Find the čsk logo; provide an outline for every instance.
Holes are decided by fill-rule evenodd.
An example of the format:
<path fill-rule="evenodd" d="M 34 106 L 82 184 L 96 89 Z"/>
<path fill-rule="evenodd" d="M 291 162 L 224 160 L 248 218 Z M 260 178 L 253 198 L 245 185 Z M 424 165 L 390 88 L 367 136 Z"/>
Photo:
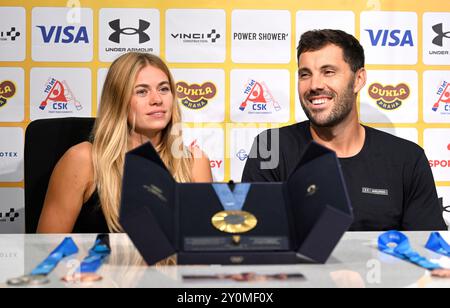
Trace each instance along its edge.
<path fill-rule="evenodd" d="M 70 113 L 69 108 L 69 104 L 73 104 L 78 111 L 83 109 L 82 105 L 76 99 L 69 87 L 66 81 L 59 81 L 54 78 L 49 78 L 46 84 L 44 92 L 47 96 L 40 104 L 39 109 L 45 110 L 49 104 L 54 113 Z"/>
<path fill-rule="evenodd" d="M 450 112 L 450 85 L 447 81 L 443 81 L 438 90 L 437 94 L 439 97 L 438 101 L 433 105 L 432 110 L 436 113 L 442 105 L 442 109 L 446 112 L 444 113 L 447 114 Z"/>
<path fill-rule="evenodd" d="M 256 80 L 250 79 L 247 83 L 245 88 L 244 93 L 246 97 L 244 101 L 240 105 L 239 109 L 243 112 L 250 106 L 249 114 L 269 114 L 273 113 L 268 110 L 271 105 L 277 112 L 282 109 L 279 103 L 275 100 L 266 84 L 263 82 L 257 82 Z"/>

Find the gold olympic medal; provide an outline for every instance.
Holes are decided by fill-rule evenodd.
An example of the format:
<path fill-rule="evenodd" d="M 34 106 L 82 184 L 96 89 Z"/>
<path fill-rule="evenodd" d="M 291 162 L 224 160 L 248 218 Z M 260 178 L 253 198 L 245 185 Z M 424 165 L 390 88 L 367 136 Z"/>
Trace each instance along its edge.
<path fill-rule="evenodd" d="M 234 234 L 245 233 L 250 231 L 255 228 L 258 222 L 255 216 L 249 212 L 241 211 L 223 211 L 214 215 L 211 220 L 214 227 L 222 232 Z"/>

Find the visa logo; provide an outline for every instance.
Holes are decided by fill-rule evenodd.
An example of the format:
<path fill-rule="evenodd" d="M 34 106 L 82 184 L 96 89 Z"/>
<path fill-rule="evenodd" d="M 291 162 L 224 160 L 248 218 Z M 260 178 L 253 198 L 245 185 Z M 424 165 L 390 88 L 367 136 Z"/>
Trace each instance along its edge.
<path fill-rule="evenodd" d="M 85 26 L 83 26 L 77 29 L 73 26 L 65 26 L 67 27 L 59 26 L 50 26 L 48 29 L 44 26 L 37 26 L 41 31 L 42 36 L 45 43 L 61 43 L 65 44 L 74 43 L 78 44 L 79 42 L 89 44 L 89 39 L 87 30 Z"/>
<path fill-rule="evenodd" d="M 413 47 L 414 43 L 412 34 L 411 30 L 401 31 L 403 30 L 379 30 L 375 31 L 366 29 L 369 35 L 372 46 L 385 46 L 396 47 L 401 46 L 401 47 L 409 45 L 409 46 Z"/>

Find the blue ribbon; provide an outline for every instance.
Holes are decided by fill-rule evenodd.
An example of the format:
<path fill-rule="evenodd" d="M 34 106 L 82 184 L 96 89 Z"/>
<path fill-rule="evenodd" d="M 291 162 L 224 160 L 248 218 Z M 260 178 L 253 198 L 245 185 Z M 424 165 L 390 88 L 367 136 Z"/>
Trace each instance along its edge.
<path fill-rule="evenodd" d="M 82 262 L 80 266 L 80 273 L 95 273 L 102 265 L 106 259 L 111 253 L 109 241 L 109 235 L 105 234 L 101 234 L 97 236 L 94 246 L 89 250 L 89 254 Z"/>
<path fill-rule="evenodd" d="M 430 250 L 437 253 L 445 256 L 450 257 L 450 246 L 438 232 L 435 232 L 431 233 L 430 237 L 425 247 Z"/>
<path fill-rule="evenodd" d="M 31 276 L 40 275 L 47 275 L 54 270 L 54 269 L 58 264 L 64 258 L 72 255 L 78 253 L 78 248 L 72 238 L 68 237 L 63 240 L 63 241 L 50 255 L 31 272 Z"/>
<path fill-rule="evenodd" d="M 403 233 L 396 231 L 390 231 L 381 235 L 378 240 L 378 244 L 379 250 L 385 253 L 406 261 L 408 261 L 421 267 L 429 270 L 442 269 L 439 265 L 434 263 L 423 257 L 411 248 L 410 243 L 408 239 Z"/>
<path fill-rule="evenodd" d="M 236 184 L 234 191 L 232 192 L 228 184 L 214 184 L 212 185 L 223 207 L 227 211 L 241 211 L 244 205 L 251 187 L 251 184 Z"/>

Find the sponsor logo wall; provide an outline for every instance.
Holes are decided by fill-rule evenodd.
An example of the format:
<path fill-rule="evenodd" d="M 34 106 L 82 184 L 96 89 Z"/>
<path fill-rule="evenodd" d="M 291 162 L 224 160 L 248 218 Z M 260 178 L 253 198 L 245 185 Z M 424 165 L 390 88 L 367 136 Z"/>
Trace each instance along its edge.
<path fill-rule="evenodd" d="M 279 127 L 306 120 L 297 93 L 298 82 L 296 48 L 300 35 L 311 29 L 337 28 L 355 35 L 365 48 L 368 77 L 367 85 L 361 92 L 358 104 L 361 119 L 363 123 L 419 144 L 425 149 L 444 203 L 449 206 L 450 165 L 450 2 L 440 0 L 397 2 L 387 0 L 353 1 L 325 1 L 315 4 L 305 0 L 292 1 L 240 0 L 231 2 L 194 0 L 189 3 L 179 0 L 151 2 L 141 0 L 117 1 L 97 1 L 3 0 L 0 9 L 0 129 L 0 196 L 3 201 L 0 205 L 0 233 L 22 232 L 24 228 L 23 173 L 23 154 L 24 132 L 30 122 L 37 119 L 69 117 L 95 117 L 100 106 L 101 92 L 109 66 L 118 56 L 130 51 L 153 53 L 162 57 L 169 65 L 174 76 L 185 128 L 184 140 L 187 145 L 201 148 L 210 158 L 215 181 L 240 180 L 254 137 L 268 128 Z"/>

